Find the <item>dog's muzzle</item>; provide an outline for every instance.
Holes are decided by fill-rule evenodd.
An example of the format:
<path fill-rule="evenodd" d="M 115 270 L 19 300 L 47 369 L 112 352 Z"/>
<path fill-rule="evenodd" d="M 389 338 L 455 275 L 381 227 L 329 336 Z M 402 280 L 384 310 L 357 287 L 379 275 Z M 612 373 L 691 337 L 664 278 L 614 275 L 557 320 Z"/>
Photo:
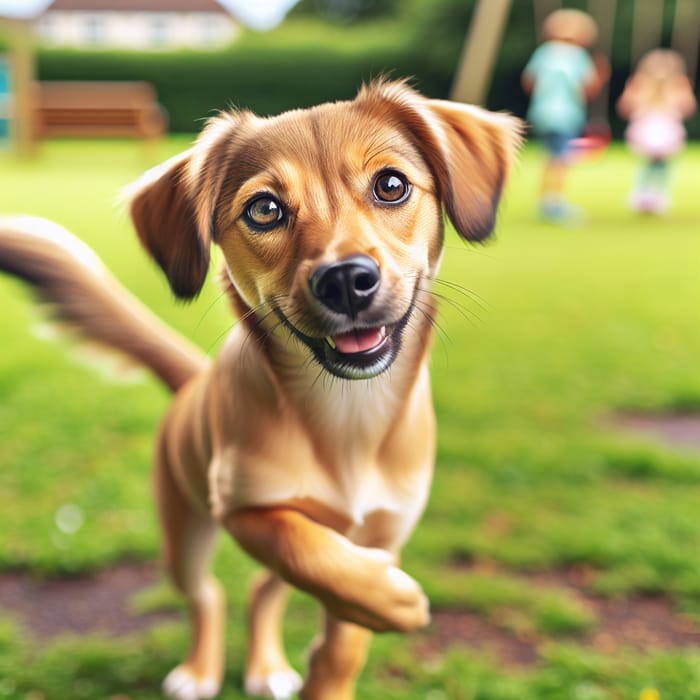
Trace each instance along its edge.
<path fill-rule="evenodd" d="M 312 337 L 292 324 L 280 309 L 276 309 L 277 315 L 296 337 L 310 349 L 318 362 L 333 375 L 347 379 L 369 379 L 387 370 L 396 358 L 400 348 L 402 332 L 413 309 L 413 302 L 402 318 L 380 325 L 371 325 L 362 319 L 362 312 L 368 310 L 376 296 L 381 284 L 381 275 L 377 263 L 366 255 L 355 255 L 334 263 L 320 266 L 313 272 L 309 280 L 310 293 L 334 319 L 334 329 L 322 337 Z"/>

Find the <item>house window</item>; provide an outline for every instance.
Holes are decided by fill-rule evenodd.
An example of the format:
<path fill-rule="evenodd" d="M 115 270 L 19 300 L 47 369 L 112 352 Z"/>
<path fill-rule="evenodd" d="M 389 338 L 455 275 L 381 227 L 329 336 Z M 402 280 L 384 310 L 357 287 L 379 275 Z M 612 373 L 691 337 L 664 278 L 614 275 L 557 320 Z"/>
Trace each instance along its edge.
<path fill-rule="evenodd" d="M 84 33 L 86 42 L 92 44 L 102 44 L 105 40 L 105 22 L 104 18 L 98 15 L 90 15 L 85 18 L 84 29 Z"/>
<path fill-rule="evenodd" d="M 54 34 L 55 24 L 51 16 L 44 16 L 40 18 L 38 25 L 39 32 L 42 37 L 47 40 L 51 40 L 54 38 Z"/>
<path fill-rule="evenodd" d="M 161 46 L 167 44 L 169 39 L 168 23 L 165 17 L 159 16 L 154 16 L 150 22 L 150 37 L 151 43 L 157 46 Z"/>
<path fill-rule="evenodd" d="M 214 15 L 209 14 L 201 20 L 201 43 L 204 45 L 217 42 L 220 36 L 220 18 Z"/>

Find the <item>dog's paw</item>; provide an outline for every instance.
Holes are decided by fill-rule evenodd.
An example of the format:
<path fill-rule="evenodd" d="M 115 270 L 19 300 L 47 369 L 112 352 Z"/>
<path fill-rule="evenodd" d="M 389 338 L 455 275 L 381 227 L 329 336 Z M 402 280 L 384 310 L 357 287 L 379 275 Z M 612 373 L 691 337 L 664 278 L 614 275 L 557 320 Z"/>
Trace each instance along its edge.
<path fill-rule="evenodd" d="M 430 623 L 429 602 L 418 582 L 402 570 L 395 566 L 390 566 L 375 580 L 376 590 L 376 604 L 372 611 L 376 617 L 376 625 L 372 628 L 378 631 L 397 631 L 406 633 L 411 632 L 426 626 Z"/>
<path fill-rule="evenodd" d="M 361 552 L 362 561 L 357 563 L 354 577 L 348 576 L 344 583 L 342 595 L 323 600 L 329 611 L 341 619 L 361 625 L 378 632 L 388 631 L 411 632 L 426 626 L 430 622 L 429 603 L 419 584 L 413 578 L 397 567 L 393 555 L 383 550 L 358 548 Z"/>
<path fill-rule="evenodd" d="M 418 582 L 398 567 L 389 567 L 385 573 L 390 582 L 390 590 L 395 597 L 396 607 L 385 612 L 391 628 L 404 632 L 411 632 L 429 625 L 430 620 L 429 601 Z"/>
<path fill-rule="evenodd" d="M 173 700 L 209 700 L 217 695 L 220 689 L 220 682 L 212 677 L 201 677 L 196 674 L 186 664 L 182 664 L 171 671 L 163 681 L 162 688 L 165 695 Z"/>
<path fill-rule="evenodd" d="M 254 696 L 272 698 L 275 700 L 287 700 L 295 695 L 300 689 L 302 685 L 302 678 L 297 672 L 290 668 L 290 669 L 279 670 L 273 671 L 265 675 L 247 675 L 245 681 L 245 690 L 247 694 Z"/>

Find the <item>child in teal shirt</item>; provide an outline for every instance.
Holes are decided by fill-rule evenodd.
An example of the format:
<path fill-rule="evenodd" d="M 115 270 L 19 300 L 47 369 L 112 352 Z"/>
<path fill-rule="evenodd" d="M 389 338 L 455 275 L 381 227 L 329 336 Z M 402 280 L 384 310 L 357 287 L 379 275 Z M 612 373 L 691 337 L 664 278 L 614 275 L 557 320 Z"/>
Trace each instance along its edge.
<path fill-rule="evenodd" d="M 548 153 L 548 158 L 542 180 L 540 199 L 540 212 L 546 220 L 561 221 L 571 219 L 573 211 L 564 194 L 565 181 L 569 166 L 571 141 L 581 134 L 586 122 L 588 101 L 596 95 L 609 76 L 609 67 L 603 59 L 593 60 L 587 49 L 593 44 L 597 36 L 597 26 L 590 16 L 577 10 L 567 9 L 556 11 L 547 17 L 543 26 L 544 41 L 534 52 L 523 72 L 523 87 L 531 97 L 527 118 Z"/>

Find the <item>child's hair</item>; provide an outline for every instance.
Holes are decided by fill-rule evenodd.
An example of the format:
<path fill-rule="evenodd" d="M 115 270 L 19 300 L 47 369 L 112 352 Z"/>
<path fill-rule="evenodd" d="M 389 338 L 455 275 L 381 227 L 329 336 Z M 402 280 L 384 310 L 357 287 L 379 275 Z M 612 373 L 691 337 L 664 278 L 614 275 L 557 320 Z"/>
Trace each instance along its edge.
<path fill-rule="evenodd" d="M 560 41 L 575 44 L 584 48 L 590 48 L 596 40 L 598 32 L 596 24 L 592 17 L 584 12 L 574 9 L 560 9 L 549 14 L 543 23 L 542 32 L 544 40 L 553 41 Z"/>
<path fill-rule="evenodd" d="M 638 76 L 643 76 L 643 100 L 649 108 L 655 105 L 664 106 L 669 99 L 669 95 L 677 90 L 677 79 L 686 75 L 685 63 L 681 55 L 671 49 L 655 49 L 644 55 L 639 61 L 636 72 Z"/>
<path fill-rule="evenodd" d="M 661 81 L 666 80 L 675 76 L 686 74 L 685 62 L 681 55 L 670 49 L 654 49 L 643 56 L 640 60 L 637 67 L 637 71 L 656 81 Z"/>

